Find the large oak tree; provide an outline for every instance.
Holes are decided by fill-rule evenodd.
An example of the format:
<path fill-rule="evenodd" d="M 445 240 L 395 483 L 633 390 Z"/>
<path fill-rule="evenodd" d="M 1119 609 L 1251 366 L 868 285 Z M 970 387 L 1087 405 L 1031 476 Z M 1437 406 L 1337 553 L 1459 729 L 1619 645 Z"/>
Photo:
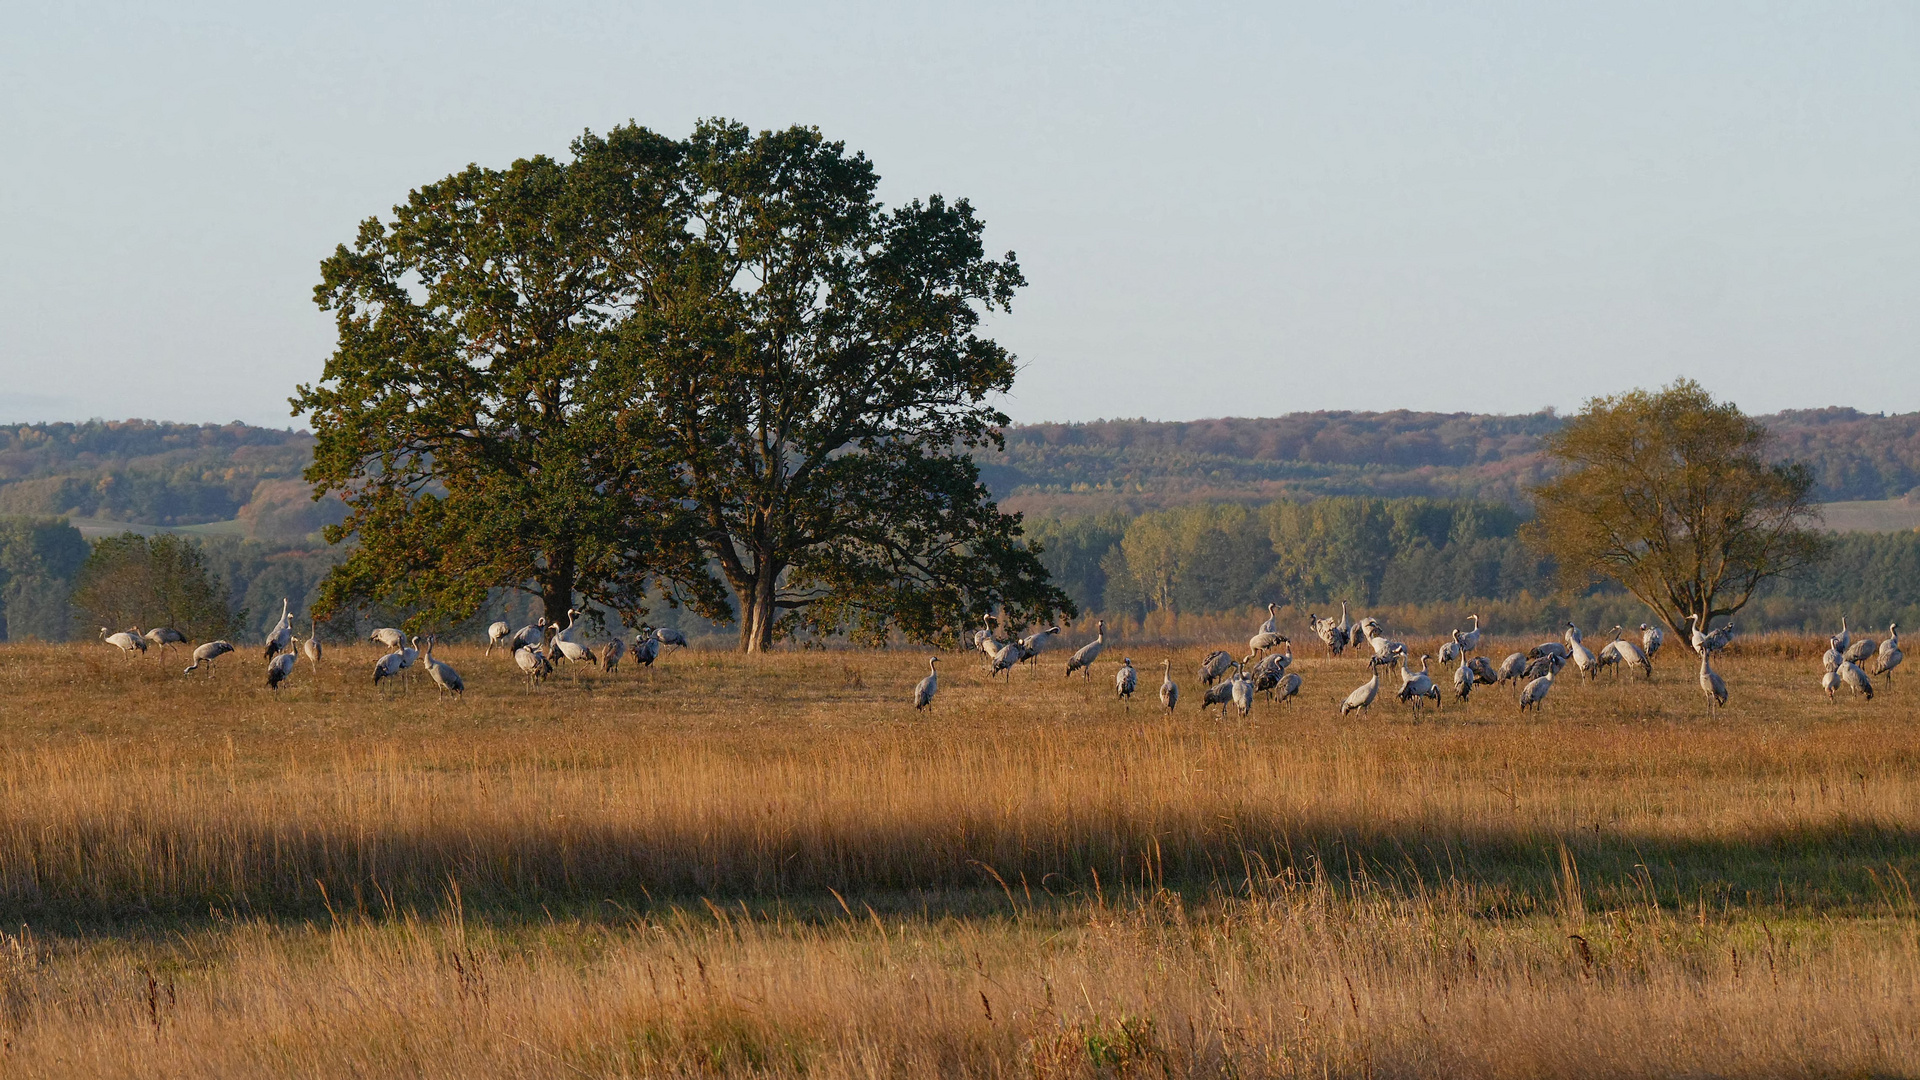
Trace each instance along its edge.
<path fill-rule="evenodd" d="M 1575 584 L 1610 577 L 1654 610 L 1677 632 L 1686 629 L 1688 615 L 1699 615 L 1703 627 L 1744 607 L 1763 581 L 1805 567 L 1825 554 L 1825 540 L 1808 527 L 1819 515 L 1810 498 L 1814 480 L 1803 465 L 1768 461 L 1768 429 L 1730 403 L 1717 403 L 1699 384 L 1684 379 L 1656 393 L 1640 390 L 1592 401 L 1546 442 L 1547 455 L 1563 471 L 1534 492 L 1536 518 L 1527 532 Z"/>
<path fill-rule="evenodd" d="M 651 586 L 724 617 L 731 588 L 745 650 L 757 651 L 796 626 L 876 637 L 894 627 L 917 639 L 945 639 L 997 606 L 1018 622 L 1072 609 L 1021 538 L 1018 518 L 996 509 L 967 451 L 997 441 L 1005 420 L 989 399 L 1012 386 L 1014 358 L 976 331 L 985 312 L 1006 306 L 1022 280 L 1014 258 L 988 259 L 971 206 L 934 197 L 889 210 L 878 203 L 873 166 L 808 128 L 762 133 L 717 120 L 676 141 L 632 125 L 575 141 L 570 163 L 534 157 L 501 172 L 477 167 L 422 189 L 326 262 L 318 300 L 336 313 L 340 343 L 320 385 L 301 388 L 294 409 L 311 412 L 320 442 L 309 478 L 344 497 L 352 514 L 332 537 L 358 536 L 358 548 L 327 586 L 326 600 L 381 599 L 445 620 L 470 614 L 491 587 L 534 588 L 552 613 L 579 596 L 631 613 Z"/>

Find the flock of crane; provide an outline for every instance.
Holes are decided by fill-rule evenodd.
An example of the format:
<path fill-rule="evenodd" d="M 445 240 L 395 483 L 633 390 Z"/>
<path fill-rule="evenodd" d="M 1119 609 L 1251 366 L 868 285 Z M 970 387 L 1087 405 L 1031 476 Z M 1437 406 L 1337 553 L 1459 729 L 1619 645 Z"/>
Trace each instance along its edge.
<path fill-rule="evenodd" d="M 498 647 L 508 650 L 518 668 L 532 682 L 542 681 L 555 671 L 555 661 L 590 664 L 612 674 L 626 657 L 649 668 L 666 648 L 687 646 L 687 640 L 678 629 L 645 627 L 631 645 L 618 634 L 594 647 L 581 638 L 580 611 L 570 609 L 565 626 L 542 617 L 516 630 L 504 619 L 490 623 L 485 657 Z M 418 663 L 442 692 L 464 694 L 464 680 L 451 665 L 433 655 L 435 636 L 408 636 L 395 627 L 373 629 L 368 639 L 389 649 L 372 667 L 373 684 L 404 675 Z M 263 652 L 267 667 L 266 686 L 276 691 L 293 676 L 299 654 L 318 667 L 324 652 L 315 620 L 310 619 L 310 636 L 303 641 L 293 634 L 289 600 L 283 599 L 283 613 L 264 641 Z M 136 626 L 116 633 L 102 626 L 100 640 L 130 655 L 189 644 L 188 638 L 175 628 L 165 627 L 143 631 Z M 185 675 L 205 668 L 210 675 L 217 659 L 236 650 L 227 640 L 214 640 L 195 647 Z"/>
<path fill-rule="evenodd" d="M 1369 678 L 1345 697 L 1339 708 L 1340 716 L 1369 709 L 1380 694 L 1382 668 L 1396 669 L 1401 683 L 1396 698 L 1417 708 L 1430 701 L 1438 709 L 1444 693 L 1431 663 L 1455 664 L 1450 679 L 1453 695 L 1464 703 L 1478 687 L 1516 683 L 1520 712 L 1539 711 L 1553 687 L 1555 678 L 1568 664 L 1589 680 L 1607 671 L 1633 670 L 1651 681 L 1654 661 L 1666 638 L 1660 627 L 1641 623 L 1637 642 L 1621 625 L 1612 627 L 1612 639 L 1595 651 L 1586 644 L 1581 631 L 1570 621 L 1560 637 L 1511 654 L 1496 667 L 1486 656 L 1472 654 L 1483 638 L 1479 615 L 1469 615 L 1467 630 L 1454 629 L 1434 653 L 1421 653 L 1417 670 L 1407 644 L 1393 639 L 1379 620 L 1369 617 L 1352 622 L 1345 602 L 1338 619 L 1308 613 L 1308 629 L 1337 658 L 1350 647 L 1366 650 Z M 1290 639 L 1278 631 L 1279 605 L 1268 604 L 1268 619 L 1256 629 L 1242 658 L 1215 649 L 1201 660 L 1197 675 L 1204 688 L 1200 708 L 1235 708 L 1246 717 L 1259 694 L 1283 703 L 1300 695 L 1302 675 L 1289 670 L 1294 660 Z M 1852 637 L 1843 618 L 1841 631 L 1829 639 L 1821 685 L 1831 700 L 1842 686 L 1870 700 L 1874 693 L 1872 675 L 1888 679 L 1903 659 L 1896 622 L 1882 641 Z M 1032 662 L 1061 629 L 1057 624 L 1020 638 L 1002 639 L 989 615 L 983 628 L 972 634 L 972 645 L 986 656 L 990 678 Z M 1712 656 L 1733 641 L 1733 623 L 1705 630 L 1698 616 L 1690 616 L 1688 642 L 1699 659 L 1698 684 L 1711 710 L 1726 706 L 1729 691 L 1723 677 L 1712 666 Z M 1090 679 L 1093 664 L 1105 649 L 1105 625 L 1100 621 L 1095 638 L 1069 656 L 1065 673 Z M 914 709 L 930 709 L 938 689 L 938 657 L 931 657 L 928 674 L 914 687 Z M 1140 684 L 1131 657 L 1123 658 L 1114 675 L 1115 694 L 1129 702 Z M 1168 659 L 1164 661 L 1159 701 L 1170 714 L 1181 697 Z"/>
<path fill-rule="evenodd" d="M 1351 620 L 1344 602 L 1338 619 L 1308 613 L 1308 630 L 1337 658 L 1350 648 L 1364 649 L 1370 677 L 1343 699 L 1340 715 L 1369 709 L 1380 694 L 1382 669 L 1395 669 L 1400 679 L 1397 700 L 1417 707 L 1442 704 L 1444 678 L 1459 701 L 1468 701 L 1480 686 L 1517 684 L 1519 711 L 1539 711 L 1565 666 L 1592 680 L 1607 670 L 1633 670 L 1650 680 L 1665 637 L 1660 627 L 1640 623 L 1637 642 L 1619 625 L 1599 651 L 1588 648 L 1579 629 L 1569 621 L 1561 637 L 1509 655 L 1497 666 L 1476 651 L 1483 637 L 1479 615 L 1469 615 L 1467 630 L 1454 629 L 1435 651 L 1414 657 L 1405 642 L 1394 640 L 1377 618 Z M 666 648 L 687 646 L 678 629 L 643 627 L 631 644 L 617 634 L 595 646 L 582 639 L 581 611 L 569 610 L 564 626 L 543 616 L 516 630 L 504 618 L 488 626 L 485 656 L 504 648 L 524 676 L 536 683 L 554 673 L 556 661 L 594 665 L 611 674 L 625 658 L 649 668 Z M 1241 659 L 1219 649 L 1208 653 L 1198 666 L 1203 711 L 1216 705 L 1248 715 L 1258 694 L 1276 703 L 1297 698 L 1302 686 L 1289 638 L 1278 631 L 1279 606 L 1268 604 L 1268 619 L 1255 630 Z M 1903 660 L 1896 622 L 1883 640 L 1853 636 L 1844 619 L 1823 657 L 1822 688 L 1832 700 L 1841 688 L 1871 700 L 1876 676 L 1888 679 Z M 405 674 L 418 663 L 442 692 L 464 693 L 464 681 L 451 665 L 434 656 L 435 637 L 411 636 L 390 627 L 375 629 L 368 638 L 388 648 L 371 670 L 374 685 Z M 1002 638 L 991 615 L 971 639 L 992 678 L 1034 661 L 1063 630 L 1054 624 L 1022 637 Z M 294 675 L 299 654 L 318 666 L 323 652 L 315 620 L 304 642 L 292 633 L 290 604 L 283 599 L 283 613 L 263 645 L 268 687 L 276 691 Z M 1698 683 L 1710 710 L 1725 706 L 1729 690 L 1711 658 L 1733 640 L 1733 623 L 1708 630 L 1692 615 L 1688 642 L 1699 659 Z M 102 641 L 129 654 L 190 644 L 185 635 L 167 626 L 142 632 L 137 626 L 121 632 L 99 631 Z M 1103 619 L 1094 639 L 1070 654 L 1065 671 L 1088 680 L 1106 645 Z M 195 647 L 187 674 L 206 668 L 236 647 L 218 639 Z M 930 708 L 939 687 L 937 656 L 912 694 L 915 710 Z M 1114 675 L 1114 692 L 1128 702 L 1140 686 L 1133 660 L 1124 657 Z M 1166 659 L 1158 697 L 1165 711 L 1173 711 L 1181 693 Z M 1430 666 L 1455 664 L 1451 676 Z"/>

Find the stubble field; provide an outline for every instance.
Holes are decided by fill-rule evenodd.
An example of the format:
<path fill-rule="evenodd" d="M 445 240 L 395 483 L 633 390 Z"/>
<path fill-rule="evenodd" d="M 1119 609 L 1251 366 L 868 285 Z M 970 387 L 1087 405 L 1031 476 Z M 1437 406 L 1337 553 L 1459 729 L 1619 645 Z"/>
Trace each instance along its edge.
<path fill-rule="evenodd" d="M 1303 699 L 1227 719 L 1199 712 L 1194 648 L 1110 647 L 1091 684 L 1061 679 L 1065 653 L 991 682 L 971 654 L 947 654 L 935 710 L 916 716 L 905 702 L 925 653 L 670 654 L 655 668 L 526 685 L 499 653 L 442 648 L 470 687 L 464 699 L 369 685 L 373 648 L 339 648 L 270 695 L 256 649 L 223 659 L 212 679 L 182 678 L 183 660 L 124 660 L 104 645 L 0 648 L 0 1076 L 696 1076 L 1920 1076 L 1920 732 L 1904 679 L 1871 702 L 1824 699 L 1814 641 L 1751 640 L 1724 657 L 1732 707 L 1709 718 L 1686 659 L 1670 646 L 1655 682 L 1561 679 L 1539 717 L 1520 717 L 1507 687 L 1422 715 L 1383 696 L 1369 714 L 1338 719 L 1334 704 L 1366 676 L 1363 663 L 1302 649 Z M 1142 695 L 1129 708 L 1112 700 L 1111 673 L 1124 648 L 1141 669 Z M 1169 718 L 1151 698 L 1167 655 L 1187 701 Z M 1493 659 L 1532 640 L 1488 642 Z"/>

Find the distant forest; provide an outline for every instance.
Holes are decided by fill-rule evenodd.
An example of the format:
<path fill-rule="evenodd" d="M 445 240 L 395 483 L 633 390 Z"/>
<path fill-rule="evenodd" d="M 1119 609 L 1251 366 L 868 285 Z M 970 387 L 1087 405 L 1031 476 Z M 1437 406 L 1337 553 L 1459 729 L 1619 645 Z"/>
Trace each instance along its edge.
<path fill-rule="evenodd" d="M 1363 606 L 1415 606 L 1546 597 L 1556 591 L 1552 569 L 1517 539 L 1528 487 L 1544 477 L 1541 439 L 1562 423 L 1552 412 L 1520 416 L 1417 413 L 1304 412 L 1268 419 L 1018 425 L 1006 431 L 1006 450 L 979 455 L 983 478 L 1006 508 L 1022 511 L 1051 571 L 1083 609 L 1126 617 L 1229 611 L 1269 601 L 1315 606 L 1345 598 Z M 185 425 L 133 420 L 0 426 L 0 623 L 8 637 L 54 638 L 74 632 L 64 598 L 87 544 L 59 518 L 81 521 L 94 536 L 118 526 L 215 526 L 199 539 L 251 633 L 273 619 L 283 595 L 301 612 L 338 556 L 316 534 L 345 513 L 336 499 L 315 503 L 301 475 L 314 441 L 304 432 L 229 425 Z M 1813 468 L 1821 501 L 1896 499 L 1920 488 L 1920 414 L 1884 416 L 1831 407 L 1762 417 L 1777 435 L 1777 454 Z M 1775 586 L 1751 611 L 1756 622 L 1786 627 L 1823 625 L 1845 610 L 1857 620 L 1920 620 L 1920 534 L 1843 536 L 1832 561 L 1805 579 Z M 709 627 L 684 613 L 660 613 L 694 633 Z"/>
<path fill-rule="evenodd" d="M 1009 508 L 1043 514 L 1076 514 L 1112 510 L 1130 514 L 1189 503 L 1226 500 L 1250 503 L 1325 495 L 1417 496 L 1476 500 L 1524 507 L 1527 489 L 1545 476 L 1540 440 L 1558 428 L 1562 419 L 1549 412 L 1520 416 L 1398 412 L 1300 412 L 1276 418 L 1159 422 L 1125 420 L 1016 426 L 1007 430 L 1005 452 L 980 455 L 985 480 Z M 1802 461 L 1814 470 L 1820 501 L 1897 499 L 1920 486 L 1920 414 L 1882 416 L 1841 408 L 1788 412 L 1760 418 L 1776 433 L 1778 456 Z"/>

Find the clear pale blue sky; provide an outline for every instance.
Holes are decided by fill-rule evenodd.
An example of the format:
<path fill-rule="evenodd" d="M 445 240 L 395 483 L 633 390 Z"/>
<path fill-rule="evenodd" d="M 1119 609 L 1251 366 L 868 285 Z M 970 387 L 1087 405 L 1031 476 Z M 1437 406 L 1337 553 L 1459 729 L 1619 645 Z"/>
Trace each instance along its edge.
<path fill-rule="evenodd" d="M 474 162 L 498 166 L 629 119 L 679 135 L 699 116 L 726 115 L 760 128 L 807 122 L 875 159 L 890 201 L 937 191 L 975 201 L 995 250 L 1016 249 L 1032 284 L 994 331 L 1027 365 L 1008 410 L 1017 420 L 1258 415 L 1322 408 L 1529 411 L 1689 374 L 1753 411 L 1836 403 L 1885 412 L 1920 410 L 1920 6 L 1905 4 L 1342 5 L 1078 6 L 490 4 L 24 4 L 9 6 L 0 64 L 0 420 L 129 416 L 287 425 L 290 387 L 320 373 L 332 328 L 309 299 L 319 258 L 414 187 Z"/>

